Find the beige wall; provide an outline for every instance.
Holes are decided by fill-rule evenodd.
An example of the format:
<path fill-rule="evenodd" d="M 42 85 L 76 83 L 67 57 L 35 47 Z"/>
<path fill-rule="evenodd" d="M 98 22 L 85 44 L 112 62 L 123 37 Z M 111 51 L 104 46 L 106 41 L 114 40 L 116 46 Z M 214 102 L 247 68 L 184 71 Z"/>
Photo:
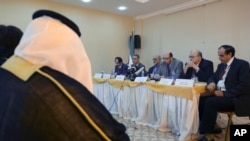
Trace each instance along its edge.
<path fill-rule="evenodd" d="M 162 54 L 167 51 L 172 51 L 175 57 L 185 62 L 188 60 L 188 54 L 191 49 L 200 49 L 203 53 L 204 58 L 212 60 L 216 69 L 219 62 L 217 55 L 217 48 L 223 44 L 232 44 L 236 49 L 236 57 L 246 59 L 244 60 L 250 61 L 250 54 L 249 56 L 250 48 L 250 0 L 221 0 L 220 1 L 191 9 L 168 15 L 159 15 L 141 20 L 136 20 L 136 32 L 142 35 L 143 41 L 143 45 L 142 49 L 138 51 L 142 55 L 141 61 L 146 65 L 147 69 L 152 65 L 152 57 L 156 54 Z"/>
<path fill-rule="evenodd" d="M 128 40 L 134 26 L 134 22 L 133 18 L 111 14 L 106 13 L 97 11 L 90 10 L 78 7 L 65 5 L 58 3 L 49 2 L 46 0 L 0 0 L 0 24 L 15 25 L 19 27 L 24 31 L 28 24 L 30 23 L 32 14 L 35 11 L 39 9 L 52 9 L 61 13 L 73 20 L 79 27 L 82 33 L 81 38 L 84 44 L 86 50 L 91 62 L 92 66 L 92 72 L 94 73 L 99 72 L 103 70 L 109 73 L 114 67 L 114 57 L 119 56 L 123 58 L 126 63 L 128 59 L 129 49 Z"/>
<path fill-rule="evenodd" d="M 159 15 L 134 22 L 132 18 L 121 16 L 85 9 L 78 7 L 65 5 L 57 3 L 49 2 L 45 0 L 21 0 L 0 0 L 0 24 L 12 24 L 17 26 L 24 30 L 25 28 L 31 20 L 32 13 L 38 9 L 44 8 L 47 9 L 53 9 L 69 17 L 78 24 L 81 30 L 82 34 L 81 38 L 83 42 L 92 64 L 92 72 L 94 73 L 102 70 L 109 72 L 114 66 L 114 56 L 122 56 L 125 62 L 127 62 L 129 50 L 128 47 L 128 38 L 135 23 L 135 33 L 142 35 L 142 48 L 134 51 L 141 55 L 141 62 L 146 65 L 147 70 L 152 64 L 152 57 L 156 54 L 162 54 L 167 51 L 172 51 L 175 57 L 186 63 L 189 52 L 192 49 L 200 49 L 203 53 L 204 58 L 214 61 L 215 68 L 219 62 L 217 55 L 217 48 L 223 44 L 230 44 L 236 47 L 236 57 L 250 61 L 249 49 L 250 41 L 250 17 L 250 0 L 221 0 L 217 2 L 187 10 L 168 15 Z"/>

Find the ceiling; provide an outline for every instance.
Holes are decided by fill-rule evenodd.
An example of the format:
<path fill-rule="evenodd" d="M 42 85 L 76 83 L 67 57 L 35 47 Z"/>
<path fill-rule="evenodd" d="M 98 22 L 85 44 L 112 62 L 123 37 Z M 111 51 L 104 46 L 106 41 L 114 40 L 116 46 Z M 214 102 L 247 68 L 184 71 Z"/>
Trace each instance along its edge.
<path fill-rule="evenodd" d="M 186 3 L 201 1 L 208 1 L 206 0 L 151 0 L 145 3 L 141 3 L 137 2 L 134 0 L 92 0 L 92 2 L 88 3 L 84 3 L 80 0 L 48 0 L 50 1 L 67 4 L 97 10 L 116 14 L 123 15 L 135 18 L 146 17 L 151 15 L 155 15 L 158 13 L 170 8 L 170 9 L 179 5 L 182 5 Z M 122 5 L 127 6 L 127 10 L 123 11 L 118 11 L 117 7 Z"/>

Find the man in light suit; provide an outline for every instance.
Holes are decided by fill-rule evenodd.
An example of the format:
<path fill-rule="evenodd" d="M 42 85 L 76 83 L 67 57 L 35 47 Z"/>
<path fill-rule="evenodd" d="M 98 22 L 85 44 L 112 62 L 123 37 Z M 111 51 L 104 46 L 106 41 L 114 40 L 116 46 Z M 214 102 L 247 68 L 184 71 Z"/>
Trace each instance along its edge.
<path fill-rule="evenodd" d="M 160 66 L 158 73 L 161 77 L 168 78 L 180 78 L 183 74 L 183 62 L 173 57 L 173 56 L 172 52 L 168 52 L 164 54 L 163 55 L 163 61 Z"/>
<path fill-rule="evenodd" d="M 205 107 L 202 109 L 203 114 L 200 126 L 200 132 L 203 136 L 198 141 L 209 141 L 213 140 L 214 126 L 216 122 L 217 114 L 218 111 L 228 110 L 234 110 L 237 116 L 250 116 L 250 110 L 245 107 L 250 107 L 250 71 L 249 62 L 239 59 L 235 57 L 235 50 L 233 46 L 227 45 L 221 45 L 218 50 L 218 54 L 221 64 L 219 64 L 215 73 L 208 81 L 207 89 L 214 94 L 209 97 L 202 97 L 207 99 L 202 101 Z"/>
<path fill-rule="evenodd" d="M 201 51 L 197 50 L 193 50 L 192 52 L 191 50 L 189 57 L 190 61 L 186 63 L 184 70 L 184 77 L 182 78 L 189 79 L 193 78 L 191 79 L 197 78 L 197 80 L 203 82 L 207 82 L 209 77 L 210 78 L 213 74 L 214 73 L 213 66 L 213 62 L 209 60 L 203 58 L 202 55 Z"/>

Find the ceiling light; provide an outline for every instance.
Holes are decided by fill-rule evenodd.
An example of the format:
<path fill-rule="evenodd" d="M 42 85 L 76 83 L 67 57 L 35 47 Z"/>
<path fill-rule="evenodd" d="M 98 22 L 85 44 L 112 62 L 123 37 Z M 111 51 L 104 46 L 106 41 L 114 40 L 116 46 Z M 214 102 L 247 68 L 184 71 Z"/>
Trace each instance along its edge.
<path fill-rule="evenodd" d="M 86 2 L 91 2 L 91 0 L 82 0 L 82 1 L 88 3 Z"/>
<path fill-rule="evenodd" d="M 135 0 L 136 2 L 145 3 L 149 1 L 150 0 Z"/>
<path fill-rule="evenodd" d="M 127 9 L 127 7 L 125 6 L 119 6 L 118 9 L 122 11 Z"/>

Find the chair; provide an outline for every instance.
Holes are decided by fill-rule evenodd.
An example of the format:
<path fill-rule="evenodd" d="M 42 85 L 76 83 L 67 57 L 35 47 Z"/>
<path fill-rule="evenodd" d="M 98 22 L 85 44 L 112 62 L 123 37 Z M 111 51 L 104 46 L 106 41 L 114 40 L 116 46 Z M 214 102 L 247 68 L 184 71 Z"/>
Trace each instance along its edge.
<path fill-rule="evenodd" d="M 232 119 L 233 115 L 235 114 L 234 111 L 235 110 L 222 110 L 224 111 L 219 111 L 219 113 L 227 114 L 228 118 L 228 121 L 226 129 L 225 139 L 223 140 L 227 141 L 230 141 L 230 125 L 232 125 L 233 124 Z"/>

